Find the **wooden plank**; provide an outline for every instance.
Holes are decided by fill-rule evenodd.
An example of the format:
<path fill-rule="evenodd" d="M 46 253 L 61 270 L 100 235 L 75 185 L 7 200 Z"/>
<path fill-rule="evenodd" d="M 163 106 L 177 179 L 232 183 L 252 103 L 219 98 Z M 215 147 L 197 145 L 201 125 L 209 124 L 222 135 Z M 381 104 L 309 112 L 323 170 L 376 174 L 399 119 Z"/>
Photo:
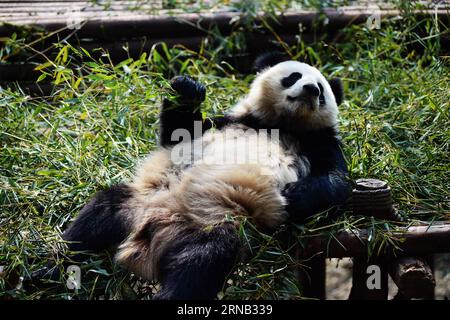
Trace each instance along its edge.
<path fill-rule="evenodd" d="M 203 36 L 193 36 L 195 37 L 163 38 L 154 38 L 156 37 L 133 39 L 128 39 L 116 41 L 81 41 L 77 44 L 89 51 L 93 57 L 99 57 L 103 51 L 93 50 L 97 48 L 102 48 L 109 53 L 112 61 L 118 62 L 130 57 L 138 58 L 142 52 L 147 52 L 155 45 L 163 42 L 170 46 L 181 45 L 193 50 L 197 50 L 204 38 Z M 250 72 L 250 68 L 256 56 L 261 52 L 267 50 L 271 42 L 276 40 L 273 35 L 251 34 L 247 41 L 252 44 L 251 50 L 244 55 L 238 55 L 231 57 L 227 62 L 235 67 L 241 72 L 246 73 Z M 2 86 L 8 86 L 8 81 L 19 81 L 22 88 L 26 89 L 39 77 L 40 72 L 34 70 L 35 64 L 14 64 L 4 65 L 0 64 L 0 82 L 3 82 Z M 282 40 L 291 44 L 295 43 L 296 39 L 295 35 L 281 35 Z M 313 41 L 312 36 L 306 35 L 302 38 L 308 42 Z M 38 46 L 34 48 L 39 51 L 45 50 L 45 46 Z M 51 57 L 58 52 L 49 52 L 47 56 Z M 122 49 L 125 46 L 129 47 L 127 53 Z M 53 39 L 48 39 L 48 43 L 52 43 Z M 39 93 L 39 90 L 33 90 L 33 93 Z M 34 61 L 38 59 L 40 57 L 35 57 Z M 55 43 L 58 40 L 54 39 Z"/>
<path fill-rule="evenodd" d="M 45 3 L 66 2 L 64 3 L 71 2 L 82 2 L 86 3 L 93 2 L 89 0 L 14 0 L 16 1 L 10 0 L 0 0 L 0 3 L 30 3 L 34 4 Z M 96 0 L 95 3 L 106 4 L 116 2 L 133 2 L 137 3 L 142 2 L 144 3 L 149 1 L 143 0 Z M 152 1 L 154 0 L 149 0 Z"/>
<path fill-rule="evenodd" d="M 141 12 L 145 13 L 145 11 L 152 9 L 159 9 L 149 5 L 146 5 L 141 8 L 137 9 L 131 6 L 114 6 L 106 8 L 99 6 L 92 6 L 80 4 L 78 5 L 58 5 L 58 8 L 56 9 L 52 6 L 34 6 L 32 7 L 23 5 L 11 7 L 12 6 L 6 6 L 4 7 L 0 5 L 0 14 L 2 15 L 6 13 L 16 14 L 25 13 L 35 14 L 36 13 L 40 13 L 61 12 L 73 9 L 77 9 L 86 12 L 92 11 L 113 12 L 133 12 L 137 13 Z"/>
<path fill-rule="evenodd" d="M 164 37 L 177 36 L 190 36 L 193 31 L 195 35 L 206 33 L 198 30 L 197 25 L 206 30 L 213 25 L 217 26 L 221 32 L 227 33 L 231 28 L 230 22 L 240 18 L 241 14 L 234 12 L 224 12 L 217 14 L 185 14 L 173 16 L 163 15 L 158 16 L 152 15 L 122 15 L 111 17 L 104 17 L 94 18 L 87 22 L 76 34 L 80 37 L 87 37 L 92 38 L 99 34 L 107 34 L 109 38 L 119 38 L 132 36 L 148 35 Z M 312 27 L 315 21 L 320 18 L 320 14 L 316 12 L 305 12 L 290 13 L 284 14 L 278 17 L 279 24 L 274 24 L 274 29 L 284 34 L 293 34 L 298 32 L 298 24 L 301 22 L 304 27 L 308 29 Z M 335 32 L 349 24 L 354 23 L 361 23 L 365 22 L 370 14 L 366 12 L 357 11 L 345 12 L 339 12 L 335 10 L 326 12 L 330 21 L 328 25 L 324 26 L 325 32 Z M 46 29 L 49 31 L 58 30 L 67 27 L 67 18 L 63 17 L 50 19 L 35 18 L 31 17 L 26 20 L 20 21 L 14 21 L 18 24 L 22 24 L 35 25 Z M 0 36 L 6 36 L 11 33 L 11 27 L 5 24 L 0 30 Z M 396 16 L 398 11 L 386 12 L 386 14 Z M 440 18 L 448 20 L 449 16 L 445 15 Z"/>
<path fill-rule="evenodd" d="M 65 37 L 73 46 L 81 46 L 91 51 L 95 48 L 102 48 L 109 52 L 114 62 L 127 58 L 127 53 L 121 48 L 128 43 L 129 54 L 136 59 L 142 51 L 147 51 L 155 44 L 159 42 L 166 42 L 170 46 L 180 44 L 196 50 L 204 37 L 210 36 L 208 31 L 213 25 L 225 36 L 246 19 L 241 19 L 242 14 L 237 12 L 205 13 L 193 13 L 170 16 L 164 10 L 160 16 L 145 14 L 140 14 L 130 10 L 131 14 L 123 14 L 93 18 L 81 24 L 81 29 L 77 30 L 67 29 L 68 17 L 62 16 L 46 20 L 40 17 L 29 17 L 21 21 L 44 28 L 50 32 L 58 29 L 58 33 L 49 37 L 44 41 L 35 43 L 33 48 L 38 51 L 46 51 L 50 58 L 55 51 L 47 47 Z M 285 41 L 289 44 L 296 44 L 299 22 L 306 29 L 301 39 L 307 43 L 314 41 L 314 33 L 319 32 L 327 35 L 326 41 L 332 43 L 340 41 L 339 34 L 341 29 L 353 23 L 364 23 L 371 14 L 365 10 L 350 10 L 325 10 L 329 20 L 328 24 L 323 26 L 319 29 L 313 27 L 321 15 L 314 11 L 304 11 L 284 13 L 277 17 L 278 23 L 273 24 L 274 31 Z M 269 33 L 247 33 L 247 42 L 252 44 L 249 48 L 248 56 L 230 61 L 235 66 L 242 72 L 247 72 L 249 59 L 264 51 L 276 49 L 271 42 L 275 37 Z M 0 27 L 0 37 L 8 37 L 21 27 L 6 23 Z M 36 72 L 28 72 L 25 80 L 32 80 L 36 78 Z M 437 17 L 447 24 L 449 18 L 449 14 L 441 15 Z M 446 40 L 443 36 L 441 40 L 444 48 Z M 271 20 L 269 16 L 260 15 L 259 20 L 263 17 Z M 0 71 L 0 82 L 4 76 Z M 392 11 L 391 14 L 398 14 L 398 11 Z M 235 25 L 230 23 L 237 19 Z M 8 78 L 8 81 L 17 80 Z M 35 60 L 39 62 L 39 56 Z"/>
<path fill-rule="evenodd" d="M 78 19 L 82 21 L 106 21 L 117 18 L 121 20 L 126 19 L 134 19 L 143 17 L 147 19 L 156 17 L 156 14 L 142 13 L 137 13 L 133 11 L 124 11 L 118 12 L 112 11 L 108 12 L 102 11 L 95 11 L 81 12 L 74 10 L 76 11 L 68 11 L 40 13 L 31 15 L 30 13 L 20 13 L 0 14 L 0 18 L 3 22 L 12 23 L 34 25 L 42 25 L 48 22 L 59 22 L 71 19 Z"/>
<path fill-rule="evenodd" d="M 25 93 L 30 95 L 32 96 L 47 97 L 51 97 L 51 95 L 54 89 L 54 85 L 50 83 L 23 82 L 18 83 L 17 81 L 11 82 L 1 82 L 0 80 L 0 87 L 9 88 L 14 88 L 17 86 L 21 88 Z"/>
<path fill-rule="evenodd" d="M 395 253 L 401 255 L 418 255 L 438 253 L 450 252 L 450 224 L 443 223 L 430 226 L 418 226 L 404 227 L 394 231 L 389 231 L 387 236 L 395 241 L 400 250 L 397 250 L 390 245 L 381 251 L 388 255 L 393 255 Z M 358 232 L 341 232 L 335 235 L 336 239 L 331 241 L 327 238 L 318 236 L 309 239 L 303 252 L 306 256 L 320 253 L 326 257 L 333 258 L 338 258 L 358 256 L 363 256 L 367 254 L 368 236 L 367 230 L 361 230 Z M 374 247 L 373 252 L 378 252 L 379 244 Z"/>
<path fill-rule="evenodd" d="M 103 5 L 90 2 L 82 1 L 84 2 L 75 2 L 71 3 L 65 2 L 52 2 L 26 3 L 19 2 L 17 3 L 0 3 L 0 10 L 13 9 L 26 9 L 27 11 L 31 11 L 41 9 L 51 9 L 58 12 L 61 8 L 74 7 L 97 8 L 105 10 L 118 10 L 134 8 L 137 9 L 145 8 L 149 7 L 154 8 L 161 8 L 161 2 L 155 2 L 153 3 L 149 2 L 141 4 L 137 4 L 133 2 L 129 1 L 116 1 L 108 5 Z"/>
<path fill-rule="evenodd" d="M 136 21 L 149 20 L 155 19 L 157 21 L 161 21 L 161 19 L 172 19 L 185 20 L 194 23 L 207 20 L 210 24 L 213 21 L 218 22 L 222 19 L 226 19 L 228 24 L 233 19 L 239 18 L 242 14 L 237 12 L 207 13 L 197 14 L 199 13 L 191 13 L 172 16 L 165 12 L 160 12 L 156 18 L 155 14 L 147 13 L 141 13 L 134 11 L 130 11 L 131 15 L 122 16 L 122 12 L 115 15 L 107 16 L 110 12 L 115 14 L 115 11 L 98 12 L 98 17 L 92 15 L 92 11 L 82 11 L 77 13 L 77 17 L 83 20 L 86 19 L 94 23 L 100 21 L 112 23 L 126 21 L 132 23 Z M 48 12 L 48 17 L 42 16 L 36 17 L 32 16 L 21 19 L 18 17 L 17 19 L 12 16 L 5 19 L 1 22 L 13 23 L 23 25 L 34 25 L 43 27 L 51 30 L 55 30 L 53 24 L 59 24 L 59 29 L 63 24 L 66 17 L 54 17 L 54 12 Z M 365 10 L 345 10 L 325 9 L 324 12 L 333 24 L 344 21 L 349 22 L 357 21 L 361 22 L 366 21 L 368 17 L 373 14 Z M 303 10 L 292 13 L 286 13 L 279 16 L 279 20 L 289 21 L 295 19 L 295 22 L 302 22 L 310 23 L 316 20 L 320 17 L 321 13 Z M 419 14 L 435 14 L 448 17 L 448 11 L 444 10 L 422 10 Z M 398 16 L 401 12 L 397 10 L 384 10 L 380 13 L 382 18 Z M 260 17 L 264 17 L 267 15 L 261 14 Z"/>
<path fill-rule="evenodd" d="M 162 0 L 99 0 L 94 3 L 94 2 L 86 0 L 47 0 L 43 1 L 29 0 L 12 1 L 8 0 L 0 0 L 0 5 L 6 5 L 11 4 L 9 5 L 19 4 L 38 5 L 50 3 L 48 4 L 54 4 L 61 3 L 66 4 L 75 3 L 73 4 L 84 3 L 98 5 L 103 5 L 107 6 L 116 3 L 131 3 L 135 4 L 158 3 L 162 3 Z"/>
<path fill-rule="evenodd" d="M 2 19 L 6 14 L 10 14 L 19 18 L 21 13 L 28 13 L 32 15 L 47 14 L 51 15 L 57 13 L 70 12 L 74 10 L 79 10 L 81 15 L 87 12 L 95 11 L 96 12 L 115 12 L 119 13 L 126 12 L 142 13 L 144 14 L 153 11 L 159 12 L 162 8 L 162 1 L 157 0 L 140 3 L 135 1 L 115 1 L 105 5 L 86 1 L 72 2 L 43 2 L 25 3 L 21 2 L 7 3 L 0 3 L 0 21 L 5 22 L 11 21 Z"/>

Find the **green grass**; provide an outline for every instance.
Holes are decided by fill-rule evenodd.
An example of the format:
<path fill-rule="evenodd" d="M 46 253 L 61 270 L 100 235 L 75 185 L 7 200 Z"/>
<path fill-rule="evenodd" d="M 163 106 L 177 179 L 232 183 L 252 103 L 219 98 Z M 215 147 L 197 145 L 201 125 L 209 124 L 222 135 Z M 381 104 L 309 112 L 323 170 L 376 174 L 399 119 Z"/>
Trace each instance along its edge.
<path fill-rule="evenodd" d="M 93 194 L 98 190 L 129 178 L 138 159 L 156 148 L 159 106 L 162 97 L 171 95 L 167 79 L 178 73 L 188 74 L 207 85 L 207 96 L 204 106 L 206 116 L 223 112 L 247 92 L 253 76 L 240 75 L 233 68 L 222 63 L 223 59 L 246 47 L 238 30 L 216 47 L 204 46 L 199 53 L 179 48 L 155 50 L 115 65 L 111 63 L 106 53 L 99 59 L 92 59 L 88 53 L 62 42 L 58 44 L 60 54 L 38 67 L 42 72 L 41 81 L 51 80 L 57 85 L 52 97 L 33 98 L 16 89 L 0 89 L 0 265 L 6 267 L 0 279 L 0 298 L 53 298 L 76 299 L 150 298 L 156 285 L 144 282 L 112 263 L 112 254 L 94 256 L 82 266 L 83 286 L 77 293 L 67 290 L 63 282 L 25 290 L 14 290 L 9 284 L 17 273 L 25 277 L 45 264 L 49 253 L 59 244 L 61 231 Z M 432 18 L 419 20 L 405 13 L 402 20 L 384 21 L 380 29 L 369 30 L 364 26 L 351 26 L 346 29 L 347 41 L 337 45 L 328 45 L 320 41 L 311 45 L 300 43 L 288 49 L 292 56 L 315 64 L 327 75 L 340 77 L 345 81 L 346 101 L 341 107 L 340 127 L 352 179 L 370 177 L 387 180 L 392 188 L 396 205 L 401 215 L 408 220 L 449 220 L 449 199 L 450 163 L 449 159 L 450 131 L 449 123 L 450 75 L 448 56 L 443 55 L 439 44 L 440 37 L 450 31 Z M 248 223 L 240 230 L 243 241 L 251 254 L 247 263 L 237 266 L 222 294 L 223 298 L 300 298 L 302 289 L 294 276 L 295 267 L 302 267 L 303 262 L 294 260 L 290 245 L 281 240 L 288 234 L 294 235 L 300 243 L 313 234 L 329 235 L 346 228 L 369 227 L 375 232 L 372 242 L 384 241 L 385 222 L 358 217 L 346 216 L 331 224 L 317 215 L 305 225 L 282 227 L 276 235 L 260 234 Z M 0 54 L 6 55 L 7 47 L 27 51 L 21 38 L 8 41 L 8 45 Z"/>

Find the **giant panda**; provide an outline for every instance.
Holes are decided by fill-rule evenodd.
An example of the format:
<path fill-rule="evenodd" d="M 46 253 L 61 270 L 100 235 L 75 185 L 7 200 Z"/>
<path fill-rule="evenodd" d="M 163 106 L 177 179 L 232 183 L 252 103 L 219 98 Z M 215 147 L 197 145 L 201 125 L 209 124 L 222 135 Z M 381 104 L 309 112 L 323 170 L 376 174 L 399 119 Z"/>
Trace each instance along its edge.
<path fill-rule="evenodd" d="M 118 245 L 115 258 L 118 263 L 143 278 L 157 280 L 162 284 L 157 299 L 213 299 L 222 287 L 226 277 L 238 259 L 241 246 L 237 230 L 243 216 L 263 230 L 270 230 L 287 221 L 300 221 L 311 215 L 344 204 L 349 192 L 348 176 L 337 128 L 338 105 L 344 99 L 340 79 L 327 80 L 318 69 L 305 63 L 287 59 L 277 54 L 266 54 L 255 62 L 258 72 L 247 95 L 221 117 L 203 120 L 200 106 L 205 97 L 205 86 L 184 75 L 176 77 L 170 83 L 179 97 L 175 100 L 163 100 L 160 118 L 160 147 L 139 163 L 132 181 L 114 186 L 107 190 L 98 192 L 63 233 L 63 237 L 69 244 L 71 251 L 98 251 Z M 194 134 L 194 120 L 202 123 L 202 134 L 191 141 L 178 141 L 172 137 L 179 128 Z M 223 154 L 238 155 L 243 152 L 258 156 L 256 161 L 223 162 Z M 269 139 L 266 147 L 258 149 L 258 143 L 247 143 L 263 133 L 270 138 L 277 132 L 277 139 Z M 174 154 L 188 146 L 182 161 L 174 161 Z"/>

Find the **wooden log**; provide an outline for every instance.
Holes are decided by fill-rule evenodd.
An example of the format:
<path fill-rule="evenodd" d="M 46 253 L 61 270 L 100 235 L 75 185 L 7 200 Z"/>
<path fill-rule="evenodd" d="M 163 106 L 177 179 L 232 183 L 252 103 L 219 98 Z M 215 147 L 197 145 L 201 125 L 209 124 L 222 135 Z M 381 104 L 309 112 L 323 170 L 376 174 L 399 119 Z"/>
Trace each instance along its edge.
<path fill-rule="evenodd" d="M 200 46 L 203 37 L 186 37 L 184 38 L 176 38 L 162 39 L 154 38 L 146 39 L 124 40 L 112 42 L 81 42 L 80 46 L 87 50 L 95 58 L 99 58 L 103 52 L 95 49 L 101 48 L 110 54 L 110 57 L 113 62 L 119 62 L 130 57 L 136 59 L 144 52 L 148 52 L 153 46 L 159 43 L 164 43 L 171 47 L 179 45 L 183 46 L 192 50 L 197 50 Z M 27 90 L 31 87 L 35 88 L 35 82 L 42 72 L 34 70 L 37 64 L 25 63 L 14 64 L 0 65 L 0 85 L 7 87 L 15 86 L 15 82 L 18 81 L 21 88 Z M 252 63 L 257 55 L 265 50 L 274 49 L 270 47 L 270 41 L 275 40 L 275 36 L 269 35 L 253 34 L 248 37 L 249 43 L 252 43 L 251 52 L 240 55 L 235 55 L 225 60 L 233 66 L 240 72 L 247 73 L 251 72 Z M 287 43 L 292 44 L 296 41 L 295 36 L 282 36 L 281 38 Z M 49 54 L 50 58 L 58 53 L 56 51 Z M 35 49 L 41 51 L 45 50 L 45 46 Z M 51 85 L 44 82 L 39 85 Z M 310 37 L 303 37 L 309 41 Z M 123 49 L 126 45 L 127 51 Z M 39 91 L 32 90 L 38 94 Z M 39 57 L 33 60 L 39 60 Z"/>
<path fill-rule="evenodd" d="M 391 189 L 386 182 L 376 179 L 358 179 L 355 183 L 355 188 L 352 193 L 352 202 L 353 214 L 360 215 L 372 216 L 376 218 L 381 219 L 397 221 L 401 221 L 401 217 L 395 213 L 392 200 Z"/>
<path fill-rule="evenodd" d="M 422 299 L 433 299 L 434 295 L 435 283 L 433 272 L 429 265 L 422 259 L 418 257 L 404 257 L 394 260 L 389 267 L 389 273 L 394 282 L 397 286 L 399 291 L 398 292 L 394 299 L 398 300 L 402 300 L 415 298 Z"/>
<path fill-rule="evenodd" d="M 430 268 L 433 276 L 434 278 L 435 272 L 435 255 L 433 254 L 425 254 L 418 257 L 423 260 Z M 435 291 L 437 290 L 433 290 L 430 292 L 430 296 L 425 299 L 434 300 L 435 298 Z"/>

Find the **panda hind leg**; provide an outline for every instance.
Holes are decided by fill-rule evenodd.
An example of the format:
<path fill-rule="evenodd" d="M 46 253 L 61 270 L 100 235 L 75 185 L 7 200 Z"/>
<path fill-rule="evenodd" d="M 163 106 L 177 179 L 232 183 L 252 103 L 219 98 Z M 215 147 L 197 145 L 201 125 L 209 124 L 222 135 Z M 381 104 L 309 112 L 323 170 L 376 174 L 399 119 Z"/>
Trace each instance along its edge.
<path fill-rule="evenodd" d="M 185 237 L 171 246 L 161 261 L 160 279 L 162 288 L 155 297 L 155 299 L 169 300 L 185 300 L 214 299 L 223 286 L 227 276 L 231 271 L 238 257 L 240 245 L 239 237 L 235 227 L 231 225 L 217 226 L 211 231 L 195 231 L 186 235 Z"/>
<path fill-rule="evenodd" d="M 99 252 L 107 249 L 122 242 L 128 234 L 130 226 L 125 215 L 130 213 L 125 212 L 122 206 L 131 196 L 131 191 L 128 185 L 120 184 L 112 187 L 106 190 L 99 191 L 82 209 L 74 221 L 68 227 L 61 237 L 67 242 L 71 261 L 80 262 L 87 257 L 81 252 Z M 60 270 L 56 267 L 54 259 L 50 259 L 46 266 L 32 273 L 26 282 L 37 283 L 44 279 L 58 280 L 60 276 Z M 67 260 L 64 265 L 69 263 Z"/>
<path fill-rule="evenodd" d="M 109 248 L 120 243 L 125 239 L 129 232 L 130 226 L 129 212 L 124 209 L 124 204 L 132 195 L 130 187 L 125 184 L 118 184 L 108 189 L 97 192 L 93 198 L 85 205 L 76 218 L 68 227 L 63 234 L 62 237 L 68 244 L 70 251 L 85 251 L 98 252 Z"/>

